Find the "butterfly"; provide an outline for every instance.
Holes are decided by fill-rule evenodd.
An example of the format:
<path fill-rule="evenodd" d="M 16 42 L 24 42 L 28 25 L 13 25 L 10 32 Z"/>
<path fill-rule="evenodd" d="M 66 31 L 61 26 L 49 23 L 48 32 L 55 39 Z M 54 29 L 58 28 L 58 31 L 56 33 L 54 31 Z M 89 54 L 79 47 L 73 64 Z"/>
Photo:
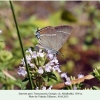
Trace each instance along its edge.
<path fill-rule="evenodd" d="M 36 37 L 38 38 L 39 42 L 44 49 L 48 51 L 50 52 L 48 53 L 55 54 L 56 54 L 66 41 L 68 38 L 71 32 L 72 28 L 71 26 L 63 25 L 61 26 L 55 26 L 57 27 L 48 26 L 36 31 Z"/>

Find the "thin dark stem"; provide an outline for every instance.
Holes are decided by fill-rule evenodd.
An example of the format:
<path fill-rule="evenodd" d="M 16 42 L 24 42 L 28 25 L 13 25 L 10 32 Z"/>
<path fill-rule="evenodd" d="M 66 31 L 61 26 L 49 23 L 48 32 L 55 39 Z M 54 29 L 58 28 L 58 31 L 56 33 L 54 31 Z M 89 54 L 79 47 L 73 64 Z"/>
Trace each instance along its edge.
<path fill-rule="evenodd" d="M 15 15 L 13 5 L 11 1 L 9 1 L 10 3 L 11 8 L 14 20 L 17 32 L 17 33 L 19 40 L 22 52 L 24 59 L 26 67 L 27 73 L 28 73 L 29 81 L 31 87 L 33 90 L 33 85 L 30 73 L 29 74 L 29 70 L 26 59 L 23 47 L 20 34 L 18 27 L 18 26 Z"/>

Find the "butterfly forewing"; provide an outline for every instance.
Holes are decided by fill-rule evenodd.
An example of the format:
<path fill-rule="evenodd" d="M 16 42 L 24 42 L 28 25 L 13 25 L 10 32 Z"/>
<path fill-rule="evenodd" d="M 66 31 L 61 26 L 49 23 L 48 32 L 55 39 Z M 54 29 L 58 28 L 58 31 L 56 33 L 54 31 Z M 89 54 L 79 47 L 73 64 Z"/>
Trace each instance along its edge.
<path fill-rule="evenodd" d="M 39 35 L 46 34 L 52 34 L 54 32 L 52 32 L 54 28 L 52 26 L 49 26 L 45 27 L 37 31 L 39 33 L 41 34 Z"/>
<path fill-rule="evenodd" d="M 58 31 L 66 33 L 71 33 L 69 32 L 73 29 L 72 28 L 71 26 L 63 25 L 62 26 L 58 26 L 54 27 L 56 31 Z"/>

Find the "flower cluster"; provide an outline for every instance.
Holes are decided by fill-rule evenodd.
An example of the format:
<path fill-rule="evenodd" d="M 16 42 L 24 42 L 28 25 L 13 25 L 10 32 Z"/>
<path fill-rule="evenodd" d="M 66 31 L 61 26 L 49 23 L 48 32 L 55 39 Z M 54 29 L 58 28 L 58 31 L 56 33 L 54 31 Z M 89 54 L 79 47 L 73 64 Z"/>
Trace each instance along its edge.
<path fill-rule="evenodd" d="M 57 78 L 55 74 L 54 73 L 55 71 L 59 73 L 61 72 L 59 63 L 58 62 L 56 55 L 50 53 L 48 52 L 50 51 L 46 52 L 45 51 L 41 49 L 37 50 L 39 51 L 33 50 L 33 48 L 28 48 L 30 49 L 26 50 L 26 56 L 25 54 L 27 63 L 28 64 L 29 72 L 33 80 L 34 84 L 36 84 L 34 87 L 34 89 L 41 89 L 45 90 L 49 89 L 49 91 L 52 87 L 52 86 L 46 89 L 46 87 L 41 83 L 45 83 L 46 80 L 46 85 L 48 81 L 49 83 L 50 79 L 58 80 L 57 79 Z M 21 63 L 18 69 L 18 73 L 17 71 L 18 74 L 24 76 L 22 77 L 27 77 L 28 73 L 27 73 L 25 65 L 25 62 L 24 57 L 21 61 Z M 38 83 L 42 85 L 40 87 L 38 84 Z"/>
<path fill-rule="evenodd" d="M 61 71 L 59 67 L 60 67 L 56 56 L 52 54 L 49 53 L 47 54 L 44 52 L 43 51 L 41 48 L 38 52 L 36 51 L 32 51 L 32 50 L 30 47 L 27 51 L 26 49 L 26 57 L 27 63 L 31 69 L 31 70 L 34 69 L 35 69 L 38 74 L 43 74 L 45 72 L 49 72 L 56 71 L 60 73 Z M 24 57 L 21 61 L 21 65 L 23 66 L 19 66 L 18 73 L 20 75 L 25 76 L 27 73 L 25 69 L 25 64 Z M 48 60 L 47 62 L 46 64 L 46 60 Z"/>

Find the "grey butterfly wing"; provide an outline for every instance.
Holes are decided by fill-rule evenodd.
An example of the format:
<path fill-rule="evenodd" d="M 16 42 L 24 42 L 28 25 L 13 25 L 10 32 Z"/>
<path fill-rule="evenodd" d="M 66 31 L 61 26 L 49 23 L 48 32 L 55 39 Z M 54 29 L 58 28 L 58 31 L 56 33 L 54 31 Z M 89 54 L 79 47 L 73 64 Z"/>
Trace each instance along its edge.
<path fill-rule="evenodd" d="M 46 49 L 53 51 L 51 52 L 56 52 L 55 49 L 54 43 L 56 42 L 56 38 L 55 40 L 56 36 L 55 32 L 54 27 L 49 26 L 47 27 L 46 27 L 39 31 L 41 34 L 40 35 L 39 43 Z M 42 31 L 44 33 L 41 33 Z"/>
<path fill-rule="evenodd" d="M 56 53 L 63 45 L 67 39 L 69 35 L 72 28 L 68 26 L 59 26 L 55 27 L 49 26 L 47 27 L 46 27 L 40 30 L 39 32 L 41 33 L 39 42 L 40 42 L 41 45 L 46 49 L 51 50 L 51 52 Z"/>
<path fill-rule="evenodd" d="M 55 27 L 55 31 L 57 35 L 56 40 L 57 41 L 55 50 L 58 51 L 63 45 L 66 41 L 69 36 L 72 29 L 72 27 L 70 26 L 64 25 L 66 26 L 59 26 Z"/>

